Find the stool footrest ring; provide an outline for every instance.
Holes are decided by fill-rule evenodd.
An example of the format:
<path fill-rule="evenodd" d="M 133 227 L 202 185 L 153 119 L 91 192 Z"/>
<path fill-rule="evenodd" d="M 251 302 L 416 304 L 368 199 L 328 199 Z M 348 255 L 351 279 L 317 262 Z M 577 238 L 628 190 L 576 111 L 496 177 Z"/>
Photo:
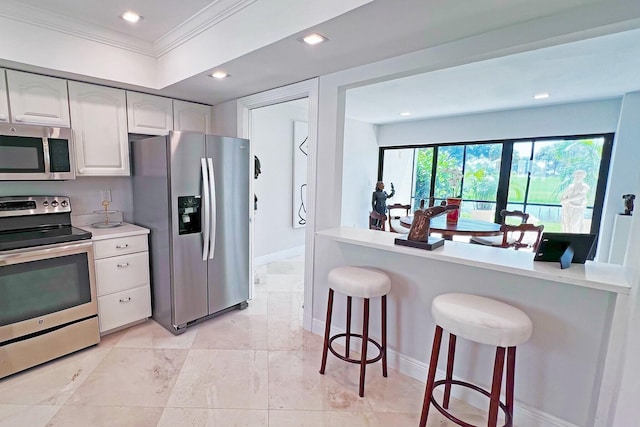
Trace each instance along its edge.
<path fill-rule="evenodd" d="M 477 386 L 477 385 L 466 382 L 455 380 L 440 380 L 434 382 L 433 390 L 434 389 L 439 386 L 448 384 L 466 387 L 478 392 L 490 398 L 491 394 L 487 391 Z M 451 421 L 463 427 L 477 427 L 457 418 L 451 414 L 438 403 L 432 393 L 430 400 L 434 407 L 444 416 Z M 505 414 L 505 424 L 501 427 L 512 427 L 512 414 L 510 414 L 505 404 L 500 401 L 499 406 Z"/>
<path fill-rule="evenodd" d="M 338 353 L 333 349 L 332 344 L 335 339 L 347 336 L 346 332 L 332 336 L 329 341 L 328 347 L 332 354 L 344 361 L 357 364 L 361 364 L 363 362 L 359 359 L 353 359 L 342 355 Z M 370 342 L 378 348 L 379 354 L 374 358 L 366 360 L 366 364 L 374 363 L 382 359 L 382 346 L 377 342 L 371 338 L 368 338 L 368 342 Z M 351 333 L 349 337 L 356 337 L 362 339 L 362 335 L 360 334 Z"/>

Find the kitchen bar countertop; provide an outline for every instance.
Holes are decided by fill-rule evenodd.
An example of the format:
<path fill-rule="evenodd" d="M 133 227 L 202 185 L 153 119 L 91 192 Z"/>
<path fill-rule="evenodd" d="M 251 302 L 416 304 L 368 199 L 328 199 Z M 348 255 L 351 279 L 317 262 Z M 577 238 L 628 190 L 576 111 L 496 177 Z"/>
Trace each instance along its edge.
<path fill-rule="evenodd" d="M 528 252 L 487 247 L 462 242 L 446 241 L 444 246 L 431 251 L 396 245 L 394 241 L 398 234 L 373 230 L 343 227 L 320 231 L 316 233 L 318 237 L 325 238 L 345 243 L 442 261 L 457 264 L 462 264 L 479 268 L 585 287 L 622 294 L 629 294 L 631 289 L 626 271 L 623 266 L 589 261 L 584 265 L 574 264 L 568 269 L 560 269 L 559 263 L 549 262 L 534 262 L 532 253 Z"/>

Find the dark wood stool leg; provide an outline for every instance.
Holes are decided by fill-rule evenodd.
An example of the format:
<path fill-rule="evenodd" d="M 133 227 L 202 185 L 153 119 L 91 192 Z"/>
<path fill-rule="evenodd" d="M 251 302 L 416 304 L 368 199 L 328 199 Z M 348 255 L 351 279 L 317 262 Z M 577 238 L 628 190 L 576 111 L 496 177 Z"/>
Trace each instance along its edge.
<path fill-rule="evenodd" d="M 507 350 L 507 362 L 506 385 L 506 404 L 507 408 L 512 420 L 513 420 L 514 400 L 514 389 L 515 369 L 516 351 L 516 347 L 509 347 Z M 511 420 L 511 423 L 506 426 L 509 427 L 513 425 Z"/>
<path fill-rule="evenodd" d="M 430 400 L 432 395 L 434 382 L 435 382 L 435 377 L 442 336 L 443 330 L 441 327 L 436 325 L 432 348 L 428 374 L 425 391 L 421 417 L 419 427 L 425 427 L 426 425 L 430 404 Z"/>
<path fill-rule="evenodd" d="M 347 300 L 347 308 L 346 331 L 346 338 L 345 336 L 346 342 L 345 357 L 349 358 L 350 348 L 351 323 L 352 305 L 352 297 L 348 295 Z"/>
<path fill-rule="evenodd" d="M 369 305 L 370 301 L 369 298 L 364 298 L 364 305 L 363 326 L 362 339 L 361 362 L 360 375 L 359 394 L 360 398 L 364 396 L 364 391 L 365 375 L 367 355 L 368 334 L 369 324 Z"/>
<path fill-rule="evenodd" d="M 328 298 L 325 331 L 324 337 L 323 352 L 321 366 L 320 370 L 320 374 L 324 374 L 325 370 L 328 350 L 330 334 L 331 321 L 334 290 L 330 288 Z"/>
<path fill-rule="evenodd" d="M 386 295 L 382 296 L 381 316 L 382 342 L 382 365 L 383 377 L 387 377 L 387 319 L 386 321 L 387 306 Z"/>
<path fill-rule="evenodd" d="M 448 381 L 452 380 L 452 376 L 454 361 L 456 341 L 456 335 L 449 333 L 449 340 L 448 357 L 446 375 L 446 380 Z M 451 384 L 446 383 L 444 392 L 443 401 L 443 408 L 448 409 L 450 400 Z"/>
<path fill-rule="evenodd" d="M 488 421 L 488 427 L 496 427 L 497 425 L 499 404 L 500 400 L 500 392 L 502 380 L 505 355 L 505 347 L 497 347 L 496 351 L 491 392 Z"/>

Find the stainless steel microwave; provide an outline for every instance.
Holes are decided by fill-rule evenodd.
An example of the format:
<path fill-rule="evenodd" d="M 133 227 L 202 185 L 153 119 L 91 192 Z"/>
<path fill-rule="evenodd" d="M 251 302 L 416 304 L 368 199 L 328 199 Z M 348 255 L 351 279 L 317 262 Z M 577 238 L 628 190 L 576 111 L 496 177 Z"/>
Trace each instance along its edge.
<path fill-rule="evenodd" d="M 75 166 L 72 136 L 71 130 L 67 128 L 57 128 L 26 125 L 0 124 L 0 180 L 64 180 L 75 179 Z"/>

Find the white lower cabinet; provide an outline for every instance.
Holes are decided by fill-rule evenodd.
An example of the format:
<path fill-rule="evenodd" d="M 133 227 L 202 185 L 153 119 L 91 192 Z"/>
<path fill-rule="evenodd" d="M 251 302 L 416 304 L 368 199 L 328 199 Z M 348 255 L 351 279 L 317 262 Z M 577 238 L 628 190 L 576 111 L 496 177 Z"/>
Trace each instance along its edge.
<path fill-rule="evenodd" d="M 111 330 L 151 316 L 150 280 L 147 235 L 141 235 L 110 238 L 94 241 L 95 268 L 98 300 L 98 313 L 101 333 L 107 332 Z"/>

